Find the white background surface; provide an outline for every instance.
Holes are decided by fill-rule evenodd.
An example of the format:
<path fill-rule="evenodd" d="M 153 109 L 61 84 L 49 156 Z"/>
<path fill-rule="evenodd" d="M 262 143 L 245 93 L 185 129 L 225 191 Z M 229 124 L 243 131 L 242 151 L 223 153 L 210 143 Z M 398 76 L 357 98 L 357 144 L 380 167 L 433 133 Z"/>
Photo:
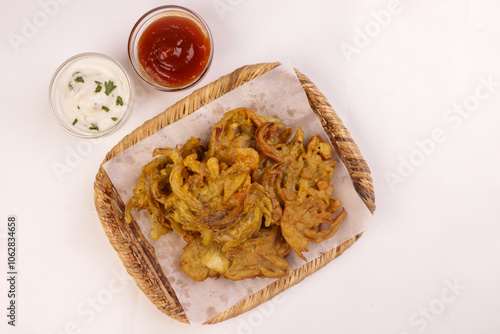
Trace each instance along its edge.
<path fill-rule="evenodd" d="M 500 3 L 494 0 L 390 1 L 281 1 L 219 0 L 175 2 L 197 11 L 210 25 L 215 41 L 215 58 L 202 86 L 245 64 L 276 61 L 289 62 L 309 77 L 327 97 L 352 134 L 373 172 L 377 201 L 376 222 L 350 250 L 323 269 L 269 303 L 238 317 L 213 326 L 187 326 L 167 317 L 157 310 L 123 271 L 120 260 L 108 242 L 96 214 L 93 201 L 93 183 L 98 167 L 107 152 L 126 134 L 191 92 L 163 93 L 150 90 L 135 79 L 139 98 L 128 124 L 111 136 L 94 142 L 69 136 L 55 122 L 48 107 L 47 88 L 53 72 L 64 60 L 77 53 L 91 51 L 102 52 L 120 61 L 132 75 L 125 50 L 129 32 L 137 19 L 149 9 L 166 3 L 158 1 L 74 1 L 28 0 L 0 4 L 1 109 L 0 154 L 1 187 L 0 200 L 0 305 L 1 333 L 323 333 L 500 333 L 500 253 L 498 208 L 500 181 L 500 114 L 500 22 L 498 18 Z M 16 328 L 7 325 L 6 227 L 8 214 L 18 216 L 18 303 Z M 66 165 L 70 171 L 58 174 L 53 166 Z M 11 42 L 14 35 L 25 40 L 19 46 Z M 34 22 L 40 26 L 36 30 L 25 28 Z M 455 112 L 462 106 L 462 116 Z"/>

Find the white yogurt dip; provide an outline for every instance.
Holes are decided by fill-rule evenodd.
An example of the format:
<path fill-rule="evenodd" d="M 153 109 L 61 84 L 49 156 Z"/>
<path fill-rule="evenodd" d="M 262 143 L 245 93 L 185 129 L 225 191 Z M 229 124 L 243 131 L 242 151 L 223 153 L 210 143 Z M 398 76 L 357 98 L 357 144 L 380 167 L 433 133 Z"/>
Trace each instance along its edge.
<path fill-rule="evenodd" d="M 56 90 L 51 96 L 54 112 L 62 126 L 74 134 L 88 134 L 88 136 L 98 136 L 109 132 L 123 122 L 128 115 L 128 110 L 131 103 L 131 84 L 127 75 L 120 65 L 106 56 L 99 54 L 85 54 L 69 61 L 61 67 L 53 83 L 52 90 Z"/>

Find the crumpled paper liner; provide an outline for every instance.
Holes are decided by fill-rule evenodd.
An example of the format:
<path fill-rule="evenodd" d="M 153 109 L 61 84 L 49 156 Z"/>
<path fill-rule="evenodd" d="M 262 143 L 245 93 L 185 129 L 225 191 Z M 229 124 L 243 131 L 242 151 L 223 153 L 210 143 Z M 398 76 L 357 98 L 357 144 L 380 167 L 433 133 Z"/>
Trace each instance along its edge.
<path fill-rule="evenodd" d="M 124 151 L 104 164 L 104 168 L 125 204 L 133 195 L 133 190 L 139 180 L 142 166 L 152 160 L 153 149 L 157 147 L 174 147 L 185 142 L 192 136 L 200 137 L 203 143 L 208 144 L 212 127 L 222 116 L 224 112 L 240 107 L 246 107 L 256 110 L 259 114 L 281 118 L 286 126 L 296 129 L 300 125 L 305 133 L 307 143 L 313 135 L 319 133 L 324 140 L 329 140 L 319 120 L 311 109 L 306 95 L 291 65 L 279 65 L 278 67 L 248 82 L 206 105 L 193 113 L 167 126 Z M 178 234 L 171 232 L 155 241 L 149 237 L 151 222 L 148 212 L 133 212 L 134 218 L 143 233 L 155 250 L 158 261 L 176 294 L 191 324 L 201 324 L 230 308 L 237 303 L 272 283 L 275 279 L 255 278 L 238 281 L 233 281 L 222 278 L 216 279 L 208 279 L 203 282 L 197 282 L 188 277 L 180 268 L 180 259 L 185 242 Z M 309 262 L 364 231 L 372 221 L 371 214 L 354 189 L 352 182 L 346 169 L 334 152 L 334 159 L 338 162 L 332 182 L 335 186 L 333 196 L 341 201 L 347 214 L 337 233 L 331 238 L 319 244 L 309 243 L 309 252 L 304 254 Z M 287 258 L 292 270 L 306 263 L 292 252 Z"/>

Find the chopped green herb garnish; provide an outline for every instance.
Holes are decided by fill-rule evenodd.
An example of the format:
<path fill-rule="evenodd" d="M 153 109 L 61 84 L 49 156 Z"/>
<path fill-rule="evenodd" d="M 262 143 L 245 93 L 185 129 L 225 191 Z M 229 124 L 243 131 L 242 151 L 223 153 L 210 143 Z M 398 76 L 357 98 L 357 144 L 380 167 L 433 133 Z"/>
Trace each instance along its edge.
<path fill-rule="evenodd" d="M 113 81 L 109 80 L 109 81 L 104 83 L 105 87 L 105 94 L 108 95 L 114 90 L 117 86 L 114 85 Z"/>
<path fill-rule="evenodd" d="M 84 83 L 84 80 L 82 76 L 80 76 L 76 78 L 75 81 L 75 82 L 79 82 Z"/>
<path fill-rule="evenodd" d="M 110 118 L 114 121 L 117 121 L 117 118 L 115 117 Z"/>
<path fill-rule="evenodd" d="M 122 96 L 118 96 L 116 100 L 116 105 L 120 105 L 123 106 L 123 101 L 121 97 Z"/>
<path fill-rule="evenodd" d="M 96 93 L 100 92 L 102 89 L 102 83 L 98 81 L 96 81 L 94 82 L 98 85 L 97 86 L 95 90 Z"/>
<path fill-rule="evenodd" d="M 108 107 L 104 106 L 102 106 L 102 110 L 106 110 L 104 111 L 109 112 L 110 110 Z"/>
<path fill-rule="evenodd" d="M 94 130 L 99 131 L 99 129 L 97 125 L 93 123 L 90 124 L 93 126 L 89 127 L 90 130 Z"/>
<path fill-rule="evenodd" d="M 80 106 L 78 104 L 77 109 L 80 109 Z"/>
<path fill-rule="evenodd" d="M 71 82 L 70 81 L 68 85 L 69 89 L 69 90 L 73 90 L 74 88 Z"/>
<path fill-rule="evenodd" d="M 75 119 L 72 123 L 73 127 L 78 121 L 79 120 L 75 118 Z"/>

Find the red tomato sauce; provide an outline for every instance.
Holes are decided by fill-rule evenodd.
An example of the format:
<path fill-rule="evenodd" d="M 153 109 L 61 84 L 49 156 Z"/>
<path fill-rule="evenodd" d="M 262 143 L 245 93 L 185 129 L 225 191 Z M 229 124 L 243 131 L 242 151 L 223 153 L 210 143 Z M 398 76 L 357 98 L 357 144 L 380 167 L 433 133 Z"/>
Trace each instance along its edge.
<path fill-rule="evenodd" d="M 156 82 L 162 85 L 170 87 L 181 87 L 187 85 L 195 80 L 201 75 L 208 63 L 210 56 L 211 48 L 209 36 L 195 22 L 188 18 L 177 16 L 167 16 L 157 20 L 147 27 L 141 37 L 138 44 L 138 58 L 140 63 L 147 74 Z"/>

